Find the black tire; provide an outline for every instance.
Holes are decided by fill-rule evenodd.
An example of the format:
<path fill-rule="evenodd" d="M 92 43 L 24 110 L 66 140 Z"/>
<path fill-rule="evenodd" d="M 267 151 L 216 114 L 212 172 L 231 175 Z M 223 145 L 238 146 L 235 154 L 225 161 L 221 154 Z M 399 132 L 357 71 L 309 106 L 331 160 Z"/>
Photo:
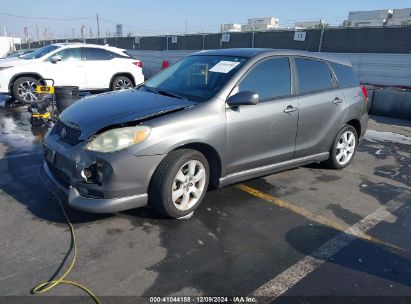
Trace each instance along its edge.
<path fill-rule="evenodd" d="M 19 94 L 19 89 L 22 84 L 27 83 L 33 83 L 37 85 L 39 84 L 39 80 L 32 77 L 19 77 L 14 83 L 11 91 L 13 98 L 20 103 L 29 104 L 33 101 L 42 99 L 42 96 L 36 93 L 35 94 L 33 93 L 34 96 L 36 96 L 36 99 L 30 99 L 30 96 L 27 96 L 25 100 L 24 97 Z"/>
<path fill-rule="evenodd" d="M 209 180 L 209 165 L 207 160 L 203 154 L 195 150 L 187 149 L 183 149 L 170 152 L 168 156 L 159 164 L 152 177 L 149 189 L 149 205 L 153 207 L 161 213 L 172 218 L 183 218 L 193 213 L 201 203 L 207 191 Z M 198 201 L 189 209 L 184 211 L 177 209 L 172 200 L 172 191 L 174 180 L 179 170 L 188 162 L 193 160 L 198 161 L 204 166 L 205 172 L 205 187 Z"/>
<path fill-rule="evenodd" d="M 336 137 L 331 148 L 329 152 L 330 153 L 329 158 L 325 163 L 329 168 L 340 170 L 345 168 L 350 165 L 354 158 L 359 143 L 358 136 L 356 129 L 350 125 L 345 125 L 340 131 Z M 338 145 L 343 134 L 348 131 L 349 131 L 353 133 L 355 137 L 355 147 L 353 152 L 352 153 L 351 157 L 347 163 L 343 164 L 340 163 L 337 159 L 337 155 L 339 151 L 339 149 L 337 149 L 337 145 Z"/>
<path fill-rule="evenodd" d="M 130 77 L 124 76 L 117 76 L 112 80 L 111 87 L 111 91 L 115 91 L 122 90 L 118 88 L 118 84 L 121 83 L 127 83 L 129 86 L 126 88 L 122 88 L 125 89 L 130 89 L 134 87 L 134 83 L 132 79 Z"/>

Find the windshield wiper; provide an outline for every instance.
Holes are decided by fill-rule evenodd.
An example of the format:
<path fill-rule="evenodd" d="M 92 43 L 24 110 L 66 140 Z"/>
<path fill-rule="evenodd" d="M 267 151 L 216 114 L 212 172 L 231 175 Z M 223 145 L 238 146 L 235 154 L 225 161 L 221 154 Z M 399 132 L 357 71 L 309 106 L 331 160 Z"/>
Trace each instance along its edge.
<path fill-rule="evenodd" d="M 167 96 L 184 100 L 188 100 L 188 99 L 182 96 L 172 92 L 164 90 L 158 89 L 153 88 L 146 85 L 142 85 L 138 88 L 143 88 L 152 93 Z"/>
<path fill-rule="evenodd" d="M 188 99 L 180 95 L 176 94 L 175 93 L 164 90 L 158 90 L 157 92 L 162 95 L 180 99 L 185 100 L 186 100 Z"/>
<path fill-rule="evenodd" d="M 147 86 L 143 84 L 139 86 L 138 89 L 143 88 L 152 93 L 158 94 L 158 91 L 153 88 Z"/>

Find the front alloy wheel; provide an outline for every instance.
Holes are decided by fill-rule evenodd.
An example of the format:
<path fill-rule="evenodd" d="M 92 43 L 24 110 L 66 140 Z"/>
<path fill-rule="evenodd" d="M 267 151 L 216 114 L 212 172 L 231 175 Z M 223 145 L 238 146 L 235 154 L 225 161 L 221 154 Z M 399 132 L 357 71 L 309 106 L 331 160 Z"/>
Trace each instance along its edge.
<path fill-rule="evenodd" d="M 149 188 L 149 204 L 160 212 L 170 217 L 179 219 L 190 217 L 202 201 L 208 188 L 209 178 L 209 165 L 205 156 L 198 151 L 190 149 L 183 149 L 170 152 L 158 166 L 152 177 Z"/>
<path fill-rule="evenodd" d="M 36 88 L 38 84 L 37 80 L 31 77 L 21 77 L 14 82 L 12 89 L 12 94 L 14 98 L 20 102 L 29 104 L 30 103 L 39 99 L 40 95 L 36 92 Z"/>
<path fill-rule="evenodd" d="M 196 160 L 191 160 L 182 166 L 178 172 L 174 180 L 172 190 L 172 200 L 174 205 L 177 209 L 182 211 L 186 211 L 192 208 L 199 200 L 204 192 L 206 180 L 206 175 L 204 165 L 200 162 Z"/>

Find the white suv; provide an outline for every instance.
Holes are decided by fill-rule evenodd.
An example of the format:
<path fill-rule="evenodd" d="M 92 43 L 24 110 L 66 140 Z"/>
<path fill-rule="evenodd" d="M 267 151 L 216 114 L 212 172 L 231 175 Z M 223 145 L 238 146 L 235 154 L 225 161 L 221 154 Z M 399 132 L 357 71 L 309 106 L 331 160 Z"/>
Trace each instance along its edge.
<path fill-rule="evenodd" d="M 40 79 L 44 78 L 53 79 L 56 86 L 78 86 L 80 90 L 84 91 L 103 90 L 121 90 L 131 88 L 144 82 L 144 77 L 142 71 L 142 62 L 133 58 L 122 49 L 112 47 L 77 43 L 79 44 L 52 44 L 36 50 L 31 53 L 21 56 L 18 60 L 2 62 L 0 60 L 0 93 L 10 94 L 16 99 L 21 102 L 30 102 L 38 98 L 35 89 Z"/>

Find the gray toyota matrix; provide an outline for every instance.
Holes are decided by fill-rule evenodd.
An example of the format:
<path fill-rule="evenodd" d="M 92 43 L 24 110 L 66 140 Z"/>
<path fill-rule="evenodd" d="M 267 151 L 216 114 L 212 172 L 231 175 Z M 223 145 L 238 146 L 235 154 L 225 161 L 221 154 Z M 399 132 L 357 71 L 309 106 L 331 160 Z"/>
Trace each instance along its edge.
<path fill-rule="evenodd" d="M 85 211 L 100 213 L 110 213 L 148 205 L 173 218 L 189 217 L 199 205 L 210 187 L 217 188 L 315 162 L 322 162 L 335 169 L 345 168 L 353 159 L 360 138 L 364 135 L 368 121 L 367 108 L 367 91 L 361 85 L 349 62 L 314 53 L 283 50 L 253 49 L 226 49 L 197 53 L 182 60 L 135 89 L 98 95 L 81 100 L 65 110 L 47 136 L 44 143 L 45 171 L 54 182 L 67 192 L 69 205 Z"/>

